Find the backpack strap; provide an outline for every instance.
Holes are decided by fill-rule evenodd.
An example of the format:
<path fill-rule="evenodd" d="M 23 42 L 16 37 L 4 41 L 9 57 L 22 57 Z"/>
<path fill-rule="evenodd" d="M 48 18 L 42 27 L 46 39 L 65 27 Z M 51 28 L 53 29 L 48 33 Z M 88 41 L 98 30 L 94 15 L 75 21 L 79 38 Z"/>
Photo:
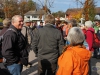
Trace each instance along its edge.
<path fill-rule="evenodd" d="M 25 37 L 29 36 L 27 34 L 28 28 L 26 26 L 22 26 L 25 28 Z"/>
<path fill-rule="evenodd" d="M 17 34 L 17 33 L 13 28 L 9 28 L 4 32 L 3 36 L 7 31 L 11 30 Z"/>
<path fill-rule="evenodd" d="M 25 36 L 26 39 L 28 44 L 31 45 L 32 43 L 33 36 L 33 32 L 32 29 L 25 26 L 22 27 L 24 27 L 26 31 L 24 32 L 26 33 Z M 29 39 L 27 38 L 30 37 L 30 44 L 28 41 Z M 29 36 L 28 35 L 29 33 Z"/>

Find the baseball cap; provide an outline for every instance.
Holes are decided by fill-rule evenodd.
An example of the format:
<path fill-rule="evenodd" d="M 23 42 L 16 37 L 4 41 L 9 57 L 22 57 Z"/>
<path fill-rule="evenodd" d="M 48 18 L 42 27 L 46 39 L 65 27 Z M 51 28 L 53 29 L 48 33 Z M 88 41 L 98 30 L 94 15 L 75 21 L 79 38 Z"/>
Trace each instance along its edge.
<path fill-rule="evenodd" d="M 33 22 L 29 19 L 27 18 L 23 20 L 25 21 L 23 22 Z"/>

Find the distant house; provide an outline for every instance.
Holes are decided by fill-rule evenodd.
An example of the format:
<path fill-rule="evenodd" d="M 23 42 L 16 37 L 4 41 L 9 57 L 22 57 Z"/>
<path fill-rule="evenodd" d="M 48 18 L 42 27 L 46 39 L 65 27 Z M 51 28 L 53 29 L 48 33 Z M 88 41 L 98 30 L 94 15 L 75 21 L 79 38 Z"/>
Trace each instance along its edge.
<path fill-rule="evenodd" d="M 82 11 L 82 8 L 71 8 L 73 9 L 68 9 L 66 12 L 66 14 L 69 14 L 73 12 L 73 13 L 77 13 L 78 11 Z M 100 15 L 100 7 L 96 7 L 95 10 L 96 8 L 96 14 L 99 15 Z"/>
<path fill-rule="evenodd" d="M 44 21 L 44 19 L 46 12 L 43 10 L 36 10 L 38 11 L 35 10 L 33 11 L 28 11 L 28 12 L 24 14 L 24 18 L 28 18 L 33 21 L 35 21 L 39 24 L 40 21 Z"/>
<path fill-rule="evenodd" d="M 78 12 L 82 12 L 82 8 L 71 8 L 73 9 L 68 9 L 66 12 L 67 15 L 72 15 L 74 12 L 74 15 L 78 13 Z M 95 10 L 96 8 L 96 15 L 100 16 L 100 7 L 96 7 Z"/>
<path fill-rule="evenodd" d="M 65 21 L 65 18 L 61 17 L 60 18 L 58 17 L 54 19 L 57 21 L 58 20 Z"/>

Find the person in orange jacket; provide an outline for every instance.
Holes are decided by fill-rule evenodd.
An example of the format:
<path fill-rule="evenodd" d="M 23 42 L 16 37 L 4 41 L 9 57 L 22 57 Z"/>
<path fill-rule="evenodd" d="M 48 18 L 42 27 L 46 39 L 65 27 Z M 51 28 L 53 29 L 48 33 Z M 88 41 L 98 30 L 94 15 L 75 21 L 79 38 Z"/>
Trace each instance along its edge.
<path fill-rule="evenodd" d="M 89 61 L 91 56 L 91 52 L 85 48 L 85 45 L 84 47 L 83 43 L 85 39 L 85 37 L 82 31 L 79 27 L 74 27 L 70 29 L 68 34 L 67 39 L 70 43 L 70 45 L 66 46 L 63 51 L 62 55 L 59 57 L 58 62 L 58 69 L 56 75 L 90 75 L 88 74 L 89 72 Z"/>

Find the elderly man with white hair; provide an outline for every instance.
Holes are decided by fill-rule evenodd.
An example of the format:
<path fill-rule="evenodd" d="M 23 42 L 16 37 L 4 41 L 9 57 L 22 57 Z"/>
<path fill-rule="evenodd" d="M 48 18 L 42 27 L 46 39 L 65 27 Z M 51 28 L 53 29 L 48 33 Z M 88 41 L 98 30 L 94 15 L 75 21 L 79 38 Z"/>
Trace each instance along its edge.
<path fill-rule="evenodd" d="M 26 48 L 25 50 L 26 44 L 26 42 L 24 37 L 21 33 L 21 29 L 22 29 L 24 23 L 23 22 L 23 17 L 20 15 L 14 15 L 12 18 L 11 24 L 12 24 L 9 28 L 9 29 L 3 37 L 2 50 L 2 54 L 5 59 L 6 59 L 6 64 L 7 62 L 6 66 L 7 64 L 7 68 L 11 74 L 12 75 L 21 75 L 21 70 L 22 72 L 23 65 L 27 65 L 28 63 L 28 58 L 27 60 L 28 56 Z"/>

